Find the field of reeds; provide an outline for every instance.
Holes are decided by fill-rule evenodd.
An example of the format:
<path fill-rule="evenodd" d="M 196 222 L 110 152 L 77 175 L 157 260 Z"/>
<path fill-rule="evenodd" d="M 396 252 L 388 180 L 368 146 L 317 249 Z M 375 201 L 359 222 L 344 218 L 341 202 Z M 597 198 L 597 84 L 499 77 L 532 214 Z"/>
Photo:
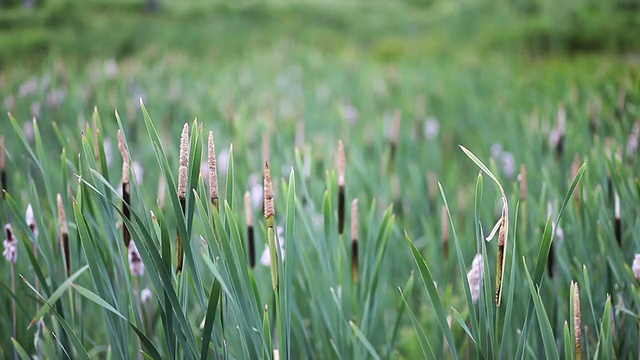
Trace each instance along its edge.
<path fill-rule="evenodd" d="M 330 52 L 286 41 L 228 60 L 194 59 L 180 52 L 147 50 L 130 59 L 46 60 L 38 65 L 10 65 L 0 76 L 0 108 L 0 165 L 3 193 L 0 206 L 4 243 L 0 274 L 0 359 L 61 358 L 150 359 L 350 359 L 639 358 L 640 268 L 638 153 L 640 84 L 637 59 L 597 55 L 533 59 L 511 55 L 468 52 L 395 57 L 387 62 L 349 45 Z"/>

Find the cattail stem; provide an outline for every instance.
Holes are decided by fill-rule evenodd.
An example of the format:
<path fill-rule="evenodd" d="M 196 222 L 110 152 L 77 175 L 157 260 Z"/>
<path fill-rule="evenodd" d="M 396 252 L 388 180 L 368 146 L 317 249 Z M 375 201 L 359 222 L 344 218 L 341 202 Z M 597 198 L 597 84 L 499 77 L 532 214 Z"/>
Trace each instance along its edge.
<path fill-rule="evenodd" d="M 12 299 L 12 311 L 13 333 L 13 338 L 17 340 L 17 305 L 16 300 L 17 296 Z M 13 294 L 16 295 L 15 276 L 15 266 L 12 261 L 10 265 L 11 279 L 11 289 Z M 14 359 L 19 359 L 17 351 L 17 348 L 14 347 Z"/>
<path fill-rule="evenodd" d="M 254 223 L 253 215 L 253 211 L 250 194 L 247 190 L 244 195 L 244 199 L 245 213 L 247 228 L 247 243 L 249 259 L 249 264 L 250 268 L 254 268 L 256 260 L 255 251 Z"/>
<path fill-rule="evenodd" d="M 5 198 L 8 187 L 7 186 L 6 160 L 5 138 L 3 134 L 0 138 L 0 182 L 2 193 L 3 198 Z"/>

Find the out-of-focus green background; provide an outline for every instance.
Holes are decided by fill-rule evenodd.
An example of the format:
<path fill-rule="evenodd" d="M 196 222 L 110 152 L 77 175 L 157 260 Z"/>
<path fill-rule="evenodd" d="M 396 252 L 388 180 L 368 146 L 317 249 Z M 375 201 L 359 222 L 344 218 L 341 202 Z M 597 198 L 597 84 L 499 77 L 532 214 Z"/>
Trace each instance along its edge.
<path fill-rule="evenodd" d="M 539 56 L 550 53 L 568 54 L 602 52 L 610 54 L 627 54 L 636 52 L 640 47 L 640 0 L 572 0 L 564 1 L 542 0 L 434 0 L 430 1 L 408 0 L 322 0 L 318 1 L 286 0 L 229 1 L 225 0 L 186 0 L 182 1 L 140 0 L 1 0 L 0 5 L 0 64 L 5 67 L 15 63 L 34 63 L 52 55 L 83 60 L 96 57 L 110 57 L 122 59 L 143 51 L 182 51 L 193 57 L 206 57 L 212 60 L 233 59 L 247 53 L 267 48 L 285 39 L 318 48 L 325 52 L 340 51 L 347 44 L 384 62 L 408 56 L 420 58 L 439 53 L 460 52 L 463 48 L 481 52 L 496 50 Z"/>

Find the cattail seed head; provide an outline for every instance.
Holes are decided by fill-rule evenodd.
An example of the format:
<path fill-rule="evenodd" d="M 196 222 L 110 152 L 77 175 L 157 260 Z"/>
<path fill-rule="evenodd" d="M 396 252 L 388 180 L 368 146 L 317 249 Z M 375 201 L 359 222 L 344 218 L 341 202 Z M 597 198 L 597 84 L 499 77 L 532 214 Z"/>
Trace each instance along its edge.
<path fill-rule="evenodd" d="M 436 199 L 438 190 L 438 184 L 437 177 L 436 173 L 432 170 L 431 170 L 427 172 L 428 190 L 428 195 L 430 200 L 433 201 Z"/>
<path fill-rule="evenodd" d="M 251 195 L 249 191 L 246 191 L 244 195 L 244 196 L 245 217 L 247 226 L 253 226 L 254 224 L 254 219 L 253 212 Z"/>
<path fill-rule="evenodd" d="M 68 231 L 66 213 L 65 211 L 62 197 L 60 193 L 58 193 L 57 196 L 57 206 L 59 225 L 60 233 L 63 235 L 68 235 Z"/>
<path fill-rule="evenodd" d="M 627 150 L 626 148 L 627 156 L 628 163 L 632 163 L 635 158 L 638 148 L 638 138 L 640 134 L 640 124 L 636 122 L 633 126 L 627 142 Z"/>
<path fill-rule="evenodd" d="M 39 232 L 37 227 L 33 210 L 31 204 L 28 204 L 25 215 L 25 220 L 27 224 L 31 230 L 33 234 L 36 239 L 38 238 Z"/>
<path fill-rule="evenodd" d="M 393 127 L 391 139 L 392 146 L 396 147 L 399 143 L 401 124 L 402 117 L 402 113 L 399 109 L 394 112 L 393 119 Z"/>
<path fill-rule="evenodd" d="M 179 154 L 180 166 L 184 166 L 187 167 L 189 163 L 190 144 L 189 135 L 189 127 L 188 123 L 185 123 L 182 130 L 180 144 L 180 152 Z"/>
<path fill-rule="evenodd" d="M 338 156 L 337 160 L 338 170 L 338 183 L 339 187 L 345 187 L 345 183 L 346 161 L 344 146 L 342 140 L 339 140 L 338 147 Z"/>
<path fill-rule="evenodd" d="M 581 347 L 582 343 L 581 340 L 582 336 L 581 325 L 581 320 L 580 297 L 579 288 L 577 283 L 572 283 L 573 307 L 574 333 L 575 331 L 575 345 L 576 359 L 581 359 L 581 353 L 582 355 Z"/>
<path fill-rule="evenodd" d="M 18 252 L 17 245 L 17 241 L 14 236 L 11 224 L 5 224 L 5 231 L 6 237 L 3 242 L 4 248 L 3 254 L 7 260 L 11 263 L 15 264 L 17 261 Z"/>
<path fill-rule="evenodd" d="M 359 225 L 358 204 L 358 198 L 354 198 L 351 205 L 351 232 L 352 240 L 354 241 L 358 241 L 359 239 Z"/>
<path fill-rule="evenodd" d="M 621 215 L 620 203 L 620 199 L 618 194 L 616 190 L 614 193 L 614 217 L 615 215 L 614 224 L 614 229 L 615 235 L 618 245 L 621 245 L 622 239 Z"/>
<path fill-rule="evenodd" d="M 210 197 L 213 204 L 217 205 L 219 196 L 218 185 L 217 167 L 215 147 L 214 139 L 212 130 L 211 132 L 210 130 L 208 138 L 208 163 L 209 175 Z"/>
<path fill-rule="evenodd" d="M 274 226 L 275 211 L 274 200 L 274 196 L 272 184 L 271 175 L 268 162 L 265 162 L 264 175 L 264 181 L 263 185 L 264 189 L 263 193 L 264 199 L 264 215 L 267 222 L 267 227 L 273 228 Z"/>
<path fill-rule="evenodd" d="M 572 168 L 572 179 L 573 179 L 577 176 L 581 166 L 581 160 L 579 154 L 576 153 L 573 160 L 571 170 Z M 580 201 L 581 197 L 580 199 L 581 194 L 580 193 L 579 186 L 577 186 L 573 194 L 575 202 L 579 205 Z"/>
<path fill-rule="evenodd" d="M 640 253 L 637 254 L 636 253 L 632 264 L 632 270 L 635 277 L 639 282 L 640 280 Z"/>
<path fill-rule="evenodd" d="M 122 171 L 122 184 L 128 184 L 130 179 L 130 159 L 128 151 L 126 148 L 123 134 L 121 130 L 122 129 L 118 129 L 117 135 L 118 139 L 118 147 L 121 154 L 123 160 Z"/>
<path fill-rule="evenodd" d="M 526 171 L 526 168 L 524 164 L 521 164 L 520 172 L 519 176 L 520 192 L 520 200 L 525 202 L 528 194 Z"/>
<path fill-rule="evenodd" d="M 481 253 L 477 253 L 472 261 L 471 268 L 467 275 L 467 278 L 471 294 L 472 302 L 477 302 L 480 296 L 481 289 L 480 288 L 480 284 L 482 283 L 484 275 L 484 264 L 483 257 Z"/>
<path fill-rule="evenodd" d="M 449 254 L 449 219 L 447 209 L 444 205 L 441 208 L 441 218 L 442 240 L 442 249 L 444 258 L 447 259 Z"/>
<path fill-rule="evenodd" d="M 179 198 L 184 199 L 186 196 L 187 186 L 188 170 L 189 154 L 190 150 L 189 133 L 189 128 L 188 123 L 185 123 L 182 131 L 180 145 L 180 161 L 178 183 L 178 194 Z"/>
<path fill-rule="evenodd" d="M 129 243 L 128 256 L 129 254 L 129 264 L 131 275 L 135 277 L 139 277 L 144 275 L 145 270 L 144 263 L 143 263 L 139 252 L 134 242 L 133 241 Z"/>

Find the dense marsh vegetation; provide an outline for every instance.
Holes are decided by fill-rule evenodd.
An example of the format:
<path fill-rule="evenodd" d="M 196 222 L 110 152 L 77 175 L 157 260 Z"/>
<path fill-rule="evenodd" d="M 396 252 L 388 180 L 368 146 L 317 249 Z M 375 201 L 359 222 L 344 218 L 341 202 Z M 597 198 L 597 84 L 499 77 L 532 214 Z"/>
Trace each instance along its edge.
<path fill-rule="evenodd" d="M 640 277 L 637 162 L 640 93 L 637 60 L 627 50 L 636 46 L 614 28 L 592 42 L 595 53 L 572 53 L 584 48 L 569 30 L 517 27 L 509 6 L 498 13 L 511 19 L 502 35 L 490 16 L 477 20 L 478 36 L 455 45 L 447 40 L 465 38 L 465 12 L 489 6 L 480 0 L 451 10 L 439 2 L 421 6 L 408 2 L 368 7 L 362 3 L 311 5 L 268 2 L 213 6 L 214 26 L 193 14 L 208 7 L 195 1 L 189 6 L 167 5 L 154 18 L 138 8 L 143 2 L 93 3 L 84 6 L 103 6 L 106 14 L 85 13 L 110 25 L 109 11 L 126 15 L 122 27 L 105 36 L 106 53 L 82 48 L 101 32 L 99 21 L 86 20 L 74 46 L 63 37 L 45 40 L 48 49 L 20 48 L 39 59 L 21 63 L 1 48 L 0 107 L 9 114 L 0 119 L 2 187 L 7 191 L 0 203 L 5 259 L 0 265 L 0 358 L 276 358 L 635 358 L 639 357 Z M 41 34 L 40 29 L 69 35 L 67 27 L 43 20 L 30 27 L 14 26 L 21 16 L 47 19 L 57 1 L 48 1 L 28 16 L 17 10 L 7 13 L 8 34 Z M 177 45 L 182 17 L 195 19 L 184 30 L 187 44 Z M 549 31 L 534 41 L 523 35 L 524 28 Z M 238 31 L 261 19 L 263 33 Z M 383 20 L 386 14 L 407 14 L 406 21 Z M 594 13 L 590 27 L 604 26 L 597 19 L 611 9 Z M 326 16 L 301 28 L 297 21 L 313 19 L 312 13 Z M 358 12 L 361 25 L 344 20 Z M 277 14 L 284 19 L 277 27 L 271 17 Z M 533 10 L 546 22 L 551 14 Z"/>

